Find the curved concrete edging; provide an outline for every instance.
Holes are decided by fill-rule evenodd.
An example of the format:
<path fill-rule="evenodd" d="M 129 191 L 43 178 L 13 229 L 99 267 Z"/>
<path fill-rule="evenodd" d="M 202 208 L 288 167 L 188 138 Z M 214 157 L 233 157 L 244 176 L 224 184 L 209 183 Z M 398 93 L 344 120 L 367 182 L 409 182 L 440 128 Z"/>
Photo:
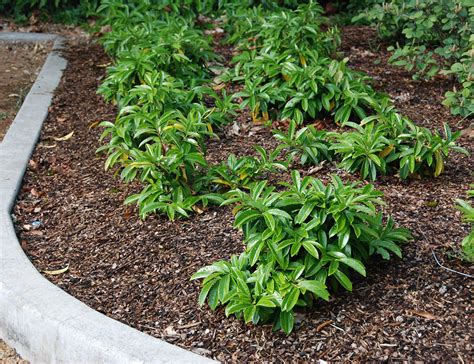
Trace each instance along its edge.
<path fill-rule="evenodd" d="M 145 334 L 95 311 L 46 280 L 34 267 L 24 253 L 16 236 L 10 213 L 20 187 L 25 169 L 40 134 L 42 123 L 46 118 L 52 98 L 66 65 L 66 60 L 59 55 L 62 42 L 61 38 L 53 35 L 0 33 L 0 40 L 21 41 L 34 41 L 55 40 L 53 50 L 49 55 L 36 81 L 32 87 L 0 146 L 0 336 L 26 359 L 36 363 L 209 363 L 214 361 Z"/>

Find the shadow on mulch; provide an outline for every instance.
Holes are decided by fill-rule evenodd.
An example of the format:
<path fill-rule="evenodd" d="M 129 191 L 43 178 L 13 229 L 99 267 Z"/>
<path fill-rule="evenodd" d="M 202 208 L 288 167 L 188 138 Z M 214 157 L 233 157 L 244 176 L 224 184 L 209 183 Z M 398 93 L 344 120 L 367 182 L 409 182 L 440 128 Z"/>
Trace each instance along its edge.
<path fill-rule="evenodd" d="M 282 362 L 326 360 L 389 360 L 469 361 L 472 354 L 472 280 L 442 270 L 434 262 L 431 252 L 434 248 L 448 266 L 467 272 L 472 268 L 445 253 L 458 245 L 469 229 L 453 206 L 455 198 L 463 197 L 472 179 L 473 161 L 466 157 L 453 154 L 447 164 L 446 173 L 439 178 L 400 182 L 396 177 L 383 177 L 375 183 L 385 194 L 386 212 L 392 214 L 397 223 L 413 230 L 416 240 L 404 248 L 404 260 L 376 261 L 370 266 L 367 279 L 358 279 L 353 293 L 343 293 L 307 312 L 298 313 L 296 329 L 292 334 L 273 333 L 270 326 L 247 326 L 233 318 L 226 318 L 222 310 L 215 312 L 197 306 L 199 282 L 189 282 L 189 277 L 201 266 L 242 251 L 241 235 L 232 226 L 232 216 L 228 208 L 211 208 L 186 220 L 171 222 L 162 217 L 152 216 L 144 222 L 138 219 L 136 208 L 122 206 L 123 199 L 138 187 L 123 184 L 109 172 L 103 172 L 104 156 L 95 154 L 101 130 L 94 127 L 97 121 L 114 119 L 116 109 L 103 103 L 95 91 L 105 73 L 101 65 L 109 61 L 99 46 L 88 44 L 75 45 L 66 53 L 69 63 L 43 129 L 42 136 L 30 163 L 14 213 L 22 246 L 38 270 L 57 269 L 70 265 L 69 271 L 61 275 L 46 277 L 66 291 L 106 315 L 174 344 L 223 361 L 263 361 Z M 440 105 L 440 98 L 448 86 L 445 82 L 415 83 L 407 74 L 386 65 L 387 53 L 380 51 L 366 57 L 358 54 L 365 51 L 369 33 L 351 27 L 345 33 L 345 51 L 355 56 L 351 62 L 354 67 L 368 71 L 377 81 L 376 86 L 393 95 L 408 91 L 410 100 L 402 103 L 395 99 L 398 107 L 421 124 L 438 128 L 445 120 L 456 129 L 465 126 Z M 241 154 L 249 152 L 254 144 L 272 145 L 271 133 L 264 130 L 254 135 L 229 136 L 209 145 L 210 160 L 222 160 L 231 152 Z M 347 174 L 328 164 L 315 175 L 326 180 L 330 171 L 349 178 Z M 72 131 L 74 135 L 68 141 L 56 142 L 51 138 L 64 136 Z M 461 144 L 473 151 L 473 141 L 463 138 Z M 373 59 L 382 59 L 376 68 Z"/>

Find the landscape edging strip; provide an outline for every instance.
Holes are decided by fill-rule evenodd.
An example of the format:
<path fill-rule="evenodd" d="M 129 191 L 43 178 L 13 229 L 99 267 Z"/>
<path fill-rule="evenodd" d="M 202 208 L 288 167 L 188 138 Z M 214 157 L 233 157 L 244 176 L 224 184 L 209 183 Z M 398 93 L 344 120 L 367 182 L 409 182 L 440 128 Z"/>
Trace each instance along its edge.
<path fill-rule="evenodd" d="M 55 40 L 53 48 L 36 80 L 11 126 L 0 145 L 0 337 L 17 350 L 20 355 L 34 363 L 66 363 L 70 362 L 113 363 L 210 363 L 215 361 L 150 336 L 97 312 L 57 287 L 42 276 L 31 263 L 20 246 L 10 214 L 22 181 L 27 164 L 40 134 L 42 125 L 48 113 L 54 90 L 58 85 L 67 62 L 59 53 L 63 42 L 62 38 L 51 34 L 20 34 L 16 40 L 13 33 L 0 33 L 0 40 L 17 41 L 34 41 Z"/>

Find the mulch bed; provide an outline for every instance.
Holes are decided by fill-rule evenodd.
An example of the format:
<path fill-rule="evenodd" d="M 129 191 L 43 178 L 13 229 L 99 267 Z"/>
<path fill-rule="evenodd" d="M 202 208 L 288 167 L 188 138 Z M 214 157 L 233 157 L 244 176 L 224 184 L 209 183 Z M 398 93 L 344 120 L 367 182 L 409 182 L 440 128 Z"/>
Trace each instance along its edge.
<path fill-rule="evenodd" d="M 0 339 L 0 363 L 5 364 L 29 364 L 29 362 L 28 361 L 21 358 L 16 351 L 16 350 L 7 345 L 4 341 Z"/>
<path fill-rule="evenodd" d="M 32 43 L 4 41 L 0 41 L 0 139 L 0 143 L 3 138 L 8 128 L 13 121 L 19 108 L 28 92 L 35 80 L 51 48 L 51 42 Z"/>
<path fill-rule="evenodd" d="M 470 227 L 461 223 L 459 212 L 453 208 L 455 198 L 463 198 L 472 180 L 473 160 L 457 154 L 450 155 L 445 174 L 437 179 L 400 181 L 395 177 L 383 177 L 375 183 L 385 194 L 386 212 L 392 214 L 397 223 L 412 229 L 415 240 L 404 248 L 404 259 L 387 262 L 376 259 L 368 269 L 368 278 L 358 280 L 352 293 L 340 292 L 328 303 L 321 302 L 314 310 L 298 312 L 295 331 L 289 337 L 280 332 L 272 332 L 271 326 L 247 326 L 235 318 L 226 318 L 221 308 L 214 312 L 197 306 L 199 283 L 188 280 L 197 269 L 216 260 L 240 253 L 243 249 L 240 233 L 232 228 L 233 219 L 229 208 L 211 208 L 186 220 L 171 222 L 160 216 L 151 216 L 144 222 L 138 218 L 136 208 L 122 205 L 124 198 L 137 189 L 135 185 L 124 185 L 110 172 L 104 172 L 104 156 L 95 154 L 101 129 L 94 127 L 99 120 L 114 120 L 115 108 L 104 103 L 95 91 L 104 75 L 103 65 L 109 61 L 99 46 L 86 43 L 73 46 L 64 54 L 70 62 L 55 97 L 39 143 L 29 165 L 14 213 L 22 246 L 38 270 L 55 270 L 69 266 L 69 271 L 56 275 L 44 274 L 49 280 L 98 311 L 154 336 L 221 361 L 261 361 L 284 362 L 326 360 L 377 360 L 470 361 L 473 353 L 473 322 L 472 279 L 443 270 L 435 262 L 431 253 L 434 249 L 444 264 L 472 275 L 472 267 L 452 256 Z M 468 128 L 469 121 L 453 117 L 440 104 L 444 92 L 451 87 L 448 81 L 414 82 L 406 72 L 386 65 L 386 51 L 371 49 L 368 40 L 374 35 L 366 28 L 345 28 L 343 49 L 353 67 L 366 71 L 375 78 L 375 86 L 392 96 L 400 110 L 421 124 L 437 129 L 446 120 L 455 130 Z M 210 142 L 209 160 L 222 160 L 231 152 L 241 155 L 250 153 L 254 144 L 272 145 L 271 132 L 260 128 L 242 128 L 235 132 L 231 125 L 223 131 L 221 140 Z M 355 178 L 326 163 L 314 176 L 327 180 L 329 172 L 337 173 L 345 179 Z M 473 140 L 466 135 L 459 143 L 474 152 Z M 67 141 L 56 141 L 52 138 L 66 135 L 72 131 L 74 135 Z"/>

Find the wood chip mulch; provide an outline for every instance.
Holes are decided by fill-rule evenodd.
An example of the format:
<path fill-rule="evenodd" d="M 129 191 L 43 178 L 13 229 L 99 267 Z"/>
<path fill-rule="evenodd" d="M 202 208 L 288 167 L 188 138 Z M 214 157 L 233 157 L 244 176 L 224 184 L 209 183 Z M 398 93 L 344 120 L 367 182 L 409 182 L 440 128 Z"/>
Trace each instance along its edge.
<path fill-rule="evenodd" d="M 109 61 L 99 46 L 89 43 L 72 45 L 66 53 L 69 63 L 55 97 L 39 143 L 29 165 L 14 213 L 22 246 L 33 263 L 41 271 L 69 267 L 66 272 L 55 275 L 45 274 L 46 278 L 98 311 L 156 337 L 221 361 L 262 361 L 283 362 L 327 360 L 334 361 L 402 360 L 413 361 L 469 362 L 473 357 L 473 320 L 472 279 L 443 270 L 435 262 L 432 255 L 433 249 L 446 266 L 473 275 L 473 267 L 455 257 L 461 238 L 468 234 L 469 226 L 461 223 L 459 212 L 453 208 L 455 198 L 462 198 L 473 181 L 474 160 L 457 154 L 450 155 L 445 174 L 437 179 L 400 181 L 395 177 L 382 177 L 375 185 L 385 193 L 386 212 L 392 214 L 397 224 L 411 228 L 416 239 L 404 248 L 404 259 L 387 262 L 376 259 L 368 268 L 368 278 L 358 280 L 352 293 L 339 292 L 329 303 L 321 303 L 313 310 L 299 312 L 294 332 L 289 336 L 273 331 L 270 326 L 247 326 L 234 318 L 226 318 L 221 308 L 215 312 L 196 306 L 200 283 L 189 281 L 190 276 L 201 266 L 242 251 L 241 234 L 232 228 L 232 216 L 228 208 L 211 208 L 186 220 L 171 222 L 160 216 L 153 216 L 144 221 L 138 219 L 136 208 L 122 205 L 125 197 L 136 190 L 137 186 L 123 184 L 110 172 L 104 172 L 104 156 L 94 153 L 100 145 L 97 121 L 114 119 L 115 107 L 105 104 L 95 92 L 104 75 L 103 65 Z M 440 104 L 445 90 L 450 88 L 449 81 L 415 82 L 405 71 L 386 65 L 386 51 L 371 49 L 369 39 L 374 35 L 365 28 L 348 27 L 344 32 L 343 51 L 350 57 L 352 66 L 366 71 L 375 78 L 375 86 L 391 95 L 400 109 L 422 125 L 438 129 L 445 120 L 456 130 L 468 128 L 469 121 L 451 116 Z M 229 152 L 245 154 L 256 144 L 272 145 L 271 134 L 264 129 L 254 133 L 224 134 L 219 142 L 210 142 L 210 161 L 223 160 Z M 325 180 L 329 171 L 349 176 L 328 163 L 314 175 Z M 474 152 L 473 140 L 466 135 L 459 143 Z M 52 137 L 61 137 L 74 132 L 69 140 L 57 141 Z"/>
<path fill-rule="evenodd" d="M 0 143 L 15 117 L 17 112 L 35 80 L 51 48 L 51 42 L 30 43 L 9 41 L 0 41 Z"/>
<path fill-rule="evenodd" d="M 22 359 L 15 349 L 9 346 L 1 339 L 0 340 L 0 363 L 5 364 L 29 364 L 29 361 Z"/>

